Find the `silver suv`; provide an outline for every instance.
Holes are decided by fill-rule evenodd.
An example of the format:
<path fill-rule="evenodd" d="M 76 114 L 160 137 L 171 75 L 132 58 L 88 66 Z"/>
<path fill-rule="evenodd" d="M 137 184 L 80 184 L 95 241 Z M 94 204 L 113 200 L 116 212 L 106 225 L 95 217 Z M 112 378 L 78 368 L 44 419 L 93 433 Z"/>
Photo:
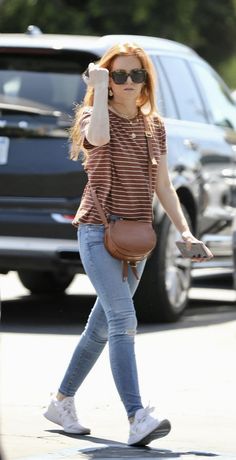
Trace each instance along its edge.
<path fill-rule="evenodd" d="M 232 265 L 232 236 L 231 223 L 235 213 L 236 199 L 236 106 L 226 85 L 210 66 L 188 47 L 175 42 L 157 38 L 137 36 L 113 36 L 95 37 L 54 35 L 0 34 L 0 272 L 5 273 L 16 269 L 23 284 L 34 294 L 63 292 L 71 282 L 75 274 L 83 271 L 76 243 L 76 232 L 70 222 L 79 204 L 86 180 L 81 163 L 69 161 L 67 131 L 70 126 L 74 103 L 83 100 L 85 89 L 81 76 L 90 61 L 97 61 L 107 48 L 118 42 L 134 41 L 139 44 L 148 52 L 155 66 L 159 83 L 157 97 L 159 109 L 165 120 L 168 138 L 169 164 L 173 182 L 187 217 L 195 233 L 207 242 L 215 254 L 212 264 Z M 191 283 L 191 264 L 181 257 L 175 245 L 179 236 L 155 198 L 153 205 L 158 244 L 147 265 L 135 299 L 140 320 L 153 321 L 175 321 L 181 316 L 188 302 L 188 293 Z"/>

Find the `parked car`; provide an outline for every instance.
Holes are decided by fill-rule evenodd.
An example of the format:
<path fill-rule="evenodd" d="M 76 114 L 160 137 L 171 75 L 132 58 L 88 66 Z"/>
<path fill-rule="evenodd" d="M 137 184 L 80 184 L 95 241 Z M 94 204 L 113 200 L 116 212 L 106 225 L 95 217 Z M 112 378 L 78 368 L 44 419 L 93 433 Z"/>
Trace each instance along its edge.
<path fill-rule="evenodd" d="M 165 119 L 169 149 L 168 158 L 172 179 L 186 215 L 195 234 L 207 242 L 216 256 L 211 264 L 232 264 L 232 240 L 231 223 L 235 213 L 236 199 L 236 107 L 228 88 L 216 72 L 190 48 L 172 41 L 150 37 L 118 35 L 100 37 L 33 34 L 0 34 L 0 270 L 1 274 L 15 269 L 24 285 L 34 294 L 63 292 L 69 285 L 75 274 L 83 272 L 76 241 L 76 231 L 70 223 L 79 204 L 87 180 L 80 161 L 74 162 L 69 160 L 68 130 L 75 103 L 81 103 L 85 92 L 85 85 L 81 76 L 91 61 L 97 61 L 107 48 L 118 42 L 134 41 L 142 46 L 150 55 L 157 73 L 158 81 L 157 99 L 160 112 Z M 179 236 L 155 197 L 153 205 L 155 227 L 158 237 L 158 243 L 147 265 L 135 299 L 140 320 L 153 321 L 176 321 L 182 314 L 187 305 L 189 289 L 191 285 L 191 263 L 180 256 L 175 244 Z"/>

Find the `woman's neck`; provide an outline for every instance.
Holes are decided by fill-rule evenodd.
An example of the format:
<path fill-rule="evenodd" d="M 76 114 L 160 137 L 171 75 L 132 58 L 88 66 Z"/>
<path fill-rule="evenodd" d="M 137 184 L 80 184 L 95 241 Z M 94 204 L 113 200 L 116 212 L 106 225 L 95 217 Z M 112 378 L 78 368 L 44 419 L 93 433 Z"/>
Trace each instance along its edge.
<path fill-rule="evenodd" d="M 117 102 L 110 102 L 110 104 L 109 104 L 111 108 L 112 109 L 118 114 L 125 117 L 130 118 L 134 118 L 137 116 L 138 112 L 138 106 L 137 108 L 136 104 L 132 104 L 132 106 L 128 106 L 125 104 Z"/>

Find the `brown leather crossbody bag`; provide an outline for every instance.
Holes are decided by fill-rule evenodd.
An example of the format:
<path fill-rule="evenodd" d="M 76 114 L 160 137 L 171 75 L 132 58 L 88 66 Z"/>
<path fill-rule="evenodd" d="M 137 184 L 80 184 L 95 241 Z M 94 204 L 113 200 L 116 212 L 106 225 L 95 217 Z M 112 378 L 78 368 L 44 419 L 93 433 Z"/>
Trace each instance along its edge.
<path fill-rule="evenodd" d="M 128 274 L 128 264 L 130 266 L 137 279 L 139 278 L 136 269 L 137 263 L 149 256 L 154 248 L 157 240 L 155 232 L 153 228 L 152 223 L 135 220 L 131 220 L 121 219 L 108 221 L 97 197 L 96 191 L 90 186 L 91 193 L 99 215 L 105 227 L 104 244 L 107 250 L 113 257 L 122 261 L 123 263 L 123 280 L 126 281 Z M 157 164 L 153 154 L 151 139 L 152 135 L 148 129 L 148 125 L 144 116 L 145 130 L 145 134 L 147 139 L 149 158 L 149 185 L 150 197 L 152 197 L 152 164 Z"/>

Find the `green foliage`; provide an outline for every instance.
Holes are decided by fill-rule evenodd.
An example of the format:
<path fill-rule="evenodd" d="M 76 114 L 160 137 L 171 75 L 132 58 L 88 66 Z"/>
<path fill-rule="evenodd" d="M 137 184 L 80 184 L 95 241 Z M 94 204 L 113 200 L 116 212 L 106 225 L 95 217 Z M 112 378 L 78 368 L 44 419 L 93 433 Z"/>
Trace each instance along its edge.
<path fill-rule="evenodd" d="M 228 85 L 232 90 L 236 90 L 236 55 L 235 55 L 227 61 L 222 64 L 219 65 L 218 70 L 221 75 Z"/>
<path fill-rule="evenodd" d="M 62 0 L 3 0 L 0 6 L 0 32 L 11 33 L 25 32 L 29 24 L 37 25 L 44 33 L 63 33 L 67 34 L 74 33 L 78 35 L 82 29 L 84 34 L 92 32 L 90 30 L 86 30 L 85 26 L 87 13 L 83 12 L 78 14 L 78 8 L 70 7 L 68 8 Z"/>
<path fill-rule="evenodd" d="M 150 35 L 176 40 L 189 45 L 214 65 L 218 66 L 236 53 L 236 0 L 119 0 L 4 0 L 0 0 L 0 32 L 25 32 L 29 24 L 34 24 L 41 28 L 44 33 L 87 34 L 95 35 L 112 34 L 129 34 Z"/>
<path fill-rule="evenodd" d="M 213 1 L 211 0 L 198 0 L 196 6 L 194 18 L 198 26 L 199 36 L 199 40 L 196 46 L 196 51 L 205 58 L 216 65 L 221 62 L 228 59 L 232 54 L 236 52 L 236 2 L 233 0 L 223 0 L 225 1 L 217 0 Z"/>

